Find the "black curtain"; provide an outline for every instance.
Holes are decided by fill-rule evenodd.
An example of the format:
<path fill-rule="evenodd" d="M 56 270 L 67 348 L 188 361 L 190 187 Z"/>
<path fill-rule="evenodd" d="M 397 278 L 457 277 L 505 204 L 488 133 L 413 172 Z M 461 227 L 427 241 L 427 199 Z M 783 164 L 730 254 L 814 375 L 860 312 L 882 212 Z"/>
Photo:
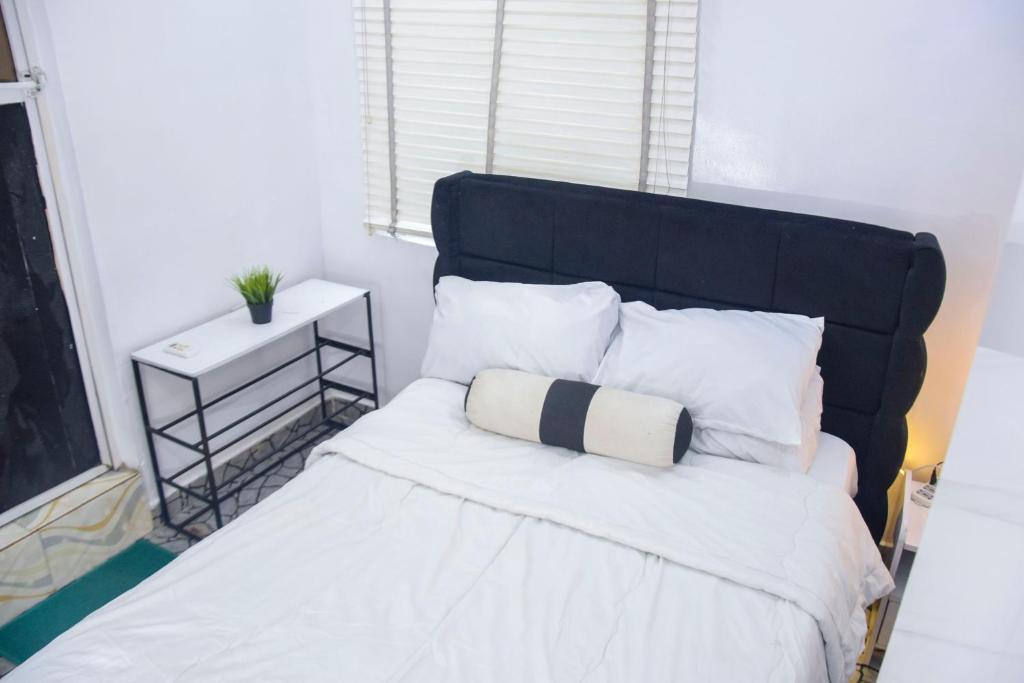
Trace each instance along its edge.
<path fill-rule="evenodd" d="M 56 269 L 26 110 L 22 104 L 0 105 L 0 513 L 100 463 L 99 456 L 68 312 Z"/>

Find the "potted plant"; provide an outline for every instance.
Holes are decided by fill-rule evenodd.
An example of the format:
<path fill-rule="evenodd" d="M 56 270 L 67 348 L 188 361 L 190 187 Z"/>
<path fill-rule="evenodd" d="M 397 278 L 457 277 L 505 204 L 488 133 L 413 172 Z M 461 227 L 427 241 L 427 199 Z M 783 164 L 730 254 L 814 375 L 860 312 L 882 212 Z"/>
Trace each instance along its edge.
<path fill-rule="evenodd" d="M 265 324 L 271 322 L 272 314 L 273 298 L 277 287 L 283 278 L 282 273 L 274 273 L 266 266 L 257 266 L 246 270 L 241 273 L 232 277 L 230 283 L 247 302 L 253 324 Z"/>

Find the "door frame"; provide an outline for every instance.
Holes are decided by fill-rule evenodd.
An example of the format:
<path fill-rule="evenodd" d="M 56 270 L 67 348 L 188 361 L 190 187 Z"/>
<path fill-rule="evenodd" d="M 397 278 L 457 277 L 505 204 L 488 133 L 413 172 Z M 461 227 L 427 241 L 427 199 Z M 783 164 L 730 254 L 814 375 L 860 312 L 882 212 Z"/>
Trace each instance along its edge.
<path fill-rule="evenodd" d="M 76 229 L 82 224 L 72 218 L 76 216 L 71 195 L 81 197 L 76 170 L 73 164 L 60 163 L 58 153 L 61 143 L 54 121 L 62 116 L 59 82 L 39 69 L 41 64 L 54 63 L 43 53 L 52 49 L 52 45 L 44 45 L 38 38 L 41 32 L 29 30 L 36 23 L 45 22 L 45 17 L 36 13 L 45 11 L 41 4 L 23 0 L 0 0 L 0 5 L 16 70 L 23 83 L 24 98 L 36 159 L 38 176 L 43 195 L 56 268 L 66 302 L 87 399 L 102 464 L 1 514 L 0 523 L 29 503 L 44 504 L 66 491 L 67 485 L 90 473 L 94 476 L 115 465 L 104 405 L 98 386 L 96 368 L 104 346 L 110 356 L 109 341 L 106 334 L 101 293 L 98 288 L 81 285 L 96 280 L 87 276 L 97 271 L 87 235 Z"/>

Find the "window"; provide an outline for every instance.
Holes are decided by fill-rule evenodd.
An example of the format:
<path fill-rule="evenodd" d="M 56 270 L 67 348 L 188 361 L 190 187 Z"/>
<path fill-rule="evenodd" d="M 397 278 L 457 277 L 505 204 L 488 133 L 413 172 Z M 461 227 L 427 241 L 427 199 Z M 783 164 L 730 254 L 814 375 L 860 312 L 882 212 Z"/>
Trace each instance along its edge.
<path fill-rule="evenodd" d="M 694 104 L 697 0 L 437 0 L 356 0 L 355 21 L 360 67 L 368 228 L 396 233 L 429 234 L 432 185 L 438 178 L 462 170 L 547 178 L 676 195 L 686 194 Z"/>

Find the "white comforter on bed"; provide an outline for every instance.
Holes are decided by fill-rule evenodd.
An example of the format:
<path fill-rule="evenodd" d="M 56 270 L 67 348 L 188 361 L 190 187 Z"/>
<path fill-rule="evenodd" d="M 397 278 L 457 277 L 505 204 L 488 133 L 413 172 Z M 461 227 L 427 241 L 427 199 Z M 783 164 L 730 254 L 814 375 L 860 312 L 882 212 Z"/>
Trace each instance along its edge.
<path fill-rule="evenodd" d="M 852 501 L 841 490 L 799 475 L 739 461 L 704 457 L 665 471 L 484 433 L 466 422 L 463 410 L 464 387 L 439 380 L 419 380 L 388 405 L 317 448 L 306 471 L 264 502 L 59 638 L 11 674 L 11 681 L 72 680 L 607 681 L 842 681 L 849 677 L 865 633 L 864 607 L 891 588 L 891 580 Z"/>

